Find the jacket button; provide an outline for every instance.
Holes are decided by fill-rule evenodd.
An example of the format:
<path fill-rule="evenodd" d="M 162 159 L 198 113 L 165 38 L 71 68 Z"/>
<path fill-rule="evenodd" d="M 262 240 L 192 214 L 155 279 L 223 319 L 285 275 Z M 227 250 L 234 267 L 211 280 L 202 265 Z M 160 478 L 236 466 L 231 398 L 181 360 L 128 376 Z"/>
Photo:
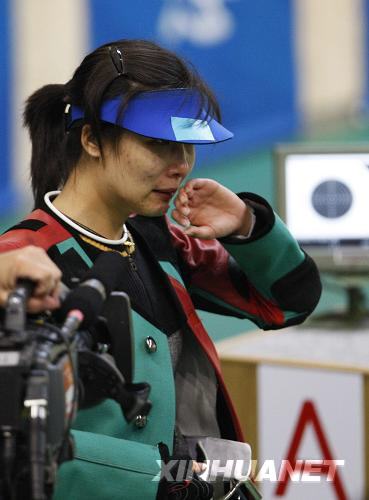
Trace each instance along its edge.
<path fill-rule="evenodd" d="M 134 423 L 137 428 L 143 428 L 146 426 L 147 422 L 147 416 L 143 415 L 139 415 L 137 416 L 136 417 Z"/>
<path fill-rule="evenodd" d="M 145 346 L 148 353 L 155 353 L 157 350 L 157 345 L 155 341 L 152 337 L 151 338 L 150 336 L 145 339 Z"/>

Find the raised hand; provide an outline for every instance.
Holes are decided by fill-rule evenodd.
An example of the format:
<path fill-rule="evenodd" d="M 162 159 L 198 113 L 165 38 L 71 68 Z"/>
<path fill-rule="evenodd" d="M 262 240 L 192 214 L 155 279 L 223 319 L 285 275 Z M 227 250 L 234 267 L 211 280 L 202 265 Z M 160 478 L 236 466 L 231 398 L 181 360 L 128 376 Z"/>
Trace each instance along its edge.
<path fill-rule="evenodd" d="M 32 313 L 37 313 L 47 309 L 54 309 L 60 306 L 58 295 L 61 277 L 61 273 L 57 266 L 53 263 L 43 249 L 33 246 L 28 246 L 0 254 L 0 306 L 4 306 L 8 298 L 10 292 L 15 288 L 17 279 L 22 278 L 28 278 L 36 283 L 36 287 L 27 304 L 27 310 Z"/>
<path fill-rule="evenodd" d="M 213 180 L 207 179 L 192 179 L 185 184 L 179 191 L 175 201 L 175 208 L 172 213 L 173 219 L 185 228 L 185 234 L 202 239 L 210 239 L 223 237 L 232 234 L 239 234 L 244 235 L 248 234 L 251 223 L 251 212 L 245 203 L 235 194 L 227 188 Z"/>

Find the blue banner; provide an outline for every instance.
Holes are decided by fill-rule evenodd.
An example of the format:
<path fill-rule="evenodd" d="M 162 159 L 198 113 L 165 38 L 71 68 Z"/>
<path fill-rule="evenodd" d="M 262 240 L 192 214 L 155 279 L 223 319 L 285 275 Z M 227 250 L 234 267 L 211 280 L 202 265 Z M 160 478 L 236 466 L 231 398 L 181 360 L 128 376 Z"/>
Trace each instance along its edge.
<path fill-rule="evenodd" d="M 224 124 L 236 134 L 234 139 L 223 145 L 206 148 L 206 160 L 212 161 L 225 154 L 237 154 L 282 138 L 294 131 L 298 123 L 293 53 L 292 0 L 260 0 L 256 2 L 243 0 L 136 0 L 132 3 L 119 0 L 90 0 L 92 41 L 94 47 L 118 38 L 142 38 L 155 40 L 191 61 L 213 89 L 221 104 Z"/>
<path fill-rule="evenodd" d="M 0 4 L 0 47 L 1 45 L 0 58 L 1 75 L 0 82 L 0 107 L 1 111 L 0 130 L 0 146 L 1 156 L 0 179 L 0 212 L 13 206 L 16 202 L 13 190 L 10 183 L 10 172 L 11 129 L 12 125 L 11 116 L 11 102 L 10 97 L 11 75 L 11 68 L 10 61 L 12 50 L 10 40 L 9 5 L 7 1 L 2 1 Z"/>
<path fill-rule="evenodd" d="M 369 39 L 369 31 L 368 27 L 369 15 L 369 0 L 364 0 L 364 4 L 363 9 L 365 14 L 364 23 L 365 28 L 364 37 L 365 37 L 364 42 L 364 52 L 367 56 L 365 59 L 365 64 L 364 73 L 366 77 L 365 80 L 364 103 L 366 109 L 365 109 L 367 116 L 369 113 L 369 66 L 368 61 Z"/>

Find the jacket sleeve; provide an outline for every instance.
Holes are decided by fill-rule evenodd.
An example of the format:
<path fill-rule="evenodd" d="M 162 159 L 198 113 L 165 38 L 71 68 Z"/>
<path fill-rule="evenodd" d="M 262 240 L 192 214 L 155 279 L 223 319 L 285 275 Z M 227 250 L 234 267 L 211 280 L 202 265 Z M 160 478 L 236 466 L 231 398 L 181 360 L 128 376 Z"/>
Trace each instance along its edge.
<path fill-rule="evenodd" d="M 33 245 L 38 246 L 32 237 L 32 233 L 28 239 L 28 234 L 24 234 L 20 235 L 16 234 L 14 237 L 12 232 L 12 234 L 6 234 L 0 235 L 0 253 L 7 252 L 13 250 L 19 249 L 27 246 L 28 245 Z"/>
<path fill-rule="evenodd" d="M 202 240 L 189 237 L 178 227 L 170 224 L 172 240 L 177 250 L 186 284 L 191 294 L 195 307 L 216 313 L 250 319 L 262 329 L 276 329 L 302 322 L 314 309 L 320 299 L 321 285 L 318 271 L 314 262 L 299 246 L 284 224 L 264 199 L 251 193 L 241 193 L 240 197 L 248 202 L 253 207 L 257 222 L 250 238 L 232 236 L 218 240 Z"/>
<path fill-rule="evenodd" d="M 161 467 L 160 455 L 158 447 L 99 434 L 82 431 L 73 431 L 76 448 L 74 459 L 63 463 L 58 471 L 57 480 L 53 500 L 89 500 L 93 499 L 104 500 L 134 500 L 138 498 L 144 498 L 150 500 L 155 500 L 158 491 Z"/>

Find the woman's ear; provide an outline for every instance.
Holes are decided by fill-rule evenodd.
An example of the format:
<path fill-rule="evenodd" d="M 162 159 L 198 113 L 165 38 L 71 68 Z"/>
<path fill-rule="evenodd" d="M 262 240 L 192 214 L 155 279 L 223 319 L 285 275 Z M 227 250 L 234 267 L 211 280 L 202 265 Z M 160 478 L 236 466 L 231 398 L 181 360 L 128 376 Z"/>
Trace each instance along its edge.
<path fill-rule="evenodd" d="M 81 136 L 81 142 L 82 146 L 86 153 L 95 158 L 101 158 L 101 152 L 98 144 L 96 139 L 92 133 L 91 126 L 87 124 L 82 127 Z"/>

